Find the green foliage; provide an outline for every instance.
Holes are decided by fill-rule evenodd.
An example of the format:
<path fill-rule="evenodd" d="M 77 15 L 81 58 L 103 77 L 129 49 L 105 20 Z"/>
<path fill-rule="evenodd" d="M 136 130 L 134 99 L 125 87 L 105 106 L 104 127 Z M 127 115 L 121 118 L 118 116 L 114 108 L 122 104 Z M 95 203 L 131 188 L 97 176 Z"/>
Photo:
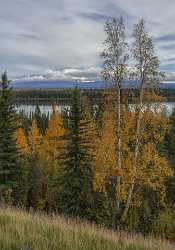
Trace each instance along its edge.
<path fill-rule="evenodd" d="M 89 217 L 90 215 L 91 200 L 93 185 L 93 169 L 92 171 L 93 163 L 93 157 L 91 151 L 91 142 L 92 136 L 91 131 L 89 131 L 89 120 L 84 120 L 81 102 L 80 90 L 75 89 L 72 101 L 71 109 L 69 115 L 69 121 L 68 130 L 66 133 L 66 145 L 64 151 L 64 155 L 62 159 L 60 171 L 58 179 L 59 179 L 58 183 L 60 190 L 60 198 L 62 211 L 70 215 L 85 217 Z"/>
<path fill-rule="evenodd" d="M 142 202 L 140 207 L 138 210 L 139 220 L 139 224 L 137 230 L 145 234 L 151 232 L 152 228 L 152 224 L 155 219 L 164 208 L 165 210 L 165 204 L 162 200 L 160 194 L 160 193 L 155 191 L 150 188 L 144 188 L 142 192 Z"/>
<path fill-rule="evenodd" d="M 173 170 L 175 170 L 175 108 L 169 118 L 169 129 L 166 134 L 166 135 L 162 144 L 163 152 L 166 156 L 170 163 Z M 166 180 L 166 199 L 168 206 L 169 207 L 174 208 L 175 202 L 175 174 L 173 174 L 173 176 L 168 177 Z"/>
<path fill-rule="evenodd" d="M 175 150 L 174 152 L 175 144 L 175 108 L 169 118 L 169 132 L 168 130 L 164 141 L 163 147 L 164 146 L 163 148 L 167 156 L 170 161 L 173 168 L 175 169 Z"/>
<path fill-rule="evenodd" d="M 175 215 L 174 211 L 170 210 L 171 209 L 167 209 L 163 211 L 162 211 L 158 216 L 156 220 L 154 220 L 153 225 L 153 232 L 157 235 L 164 237 L 170 240 L 175 240 Z"/>
<path fill-rule="evenodd" d="M 108 195 L 105 191 L 100 191 L 102 192 L 94 192 L 93 195 L 91 211 L 91 220 L 97 223 L 98 224 L 103 225 L 110 228 L 115 228 L 116 224 L 115 226 L 116 219 L 115 221 L 116 209 L 116 202 L 110 199 Z"/>
<path fill-rule="evenodd" d="M 167 204 L 170 205 L 168 206 L 173 208 L 175 205 L 175 177 L 174 175 L 172 176 L 168 178 L 167 177 L 166 184 L 166 196 Z"/>
<path fill-rule="evenodd" d="M 46 208 L 46 195 L 47 191 L 48 179 L 47 175 L 44 171 L 37 156 L 38 155 L 31 155 L 29 156 L 28 165 L 27 185 L 28 186 L 27 197 L 27 202 L 26 206 L 29 208 L 32 208 L 42 210 L 45 208 Z"/>
<path fill-rule="evenodd" d="M 140 205 L 138 206 L 137 204 L 133 204 L 130 210 L 129 211 L 127 218 L 124 225 L 123 224 L 124 228 L 130 231 L 140 232 L 145 235 L 150 233 L 152 230 L 154 221 L 156 220 L 160 213 L 166 209 L 166 206 L 164 202 L 161 198 L 160 193 L 155 191 L 150 188 L 143 188 L 141 192 L 140 193 Z"/>
<path fill-rule="evenodd" d="M 45 114 L 43 112 L 42 114 L 38 105 L 36 105 L 36 108 L 34 113 L 32 119 L 36 119 L 37 125 L 39 129 L 41 134 L 44 135 L 47 127 L 48 127 L 48 116 Z"/>
<path fill-rule="evenodd" d="M 10 87 L 6 72 L 2 76 L 2 80 L 0 84 L 2 90 L 0 96 L 0 196 L 2 201 L 4 200 L 12 203 L 12 198 L 15 199 L 16 193 L 18 186 L 19 182 L 19 178 L 21 174 L 21 170 L 17 151 L 15 134 L 17 126 L 16 121 L 16 116 L 14 106 L 13 95 L 12 90 Z"/>

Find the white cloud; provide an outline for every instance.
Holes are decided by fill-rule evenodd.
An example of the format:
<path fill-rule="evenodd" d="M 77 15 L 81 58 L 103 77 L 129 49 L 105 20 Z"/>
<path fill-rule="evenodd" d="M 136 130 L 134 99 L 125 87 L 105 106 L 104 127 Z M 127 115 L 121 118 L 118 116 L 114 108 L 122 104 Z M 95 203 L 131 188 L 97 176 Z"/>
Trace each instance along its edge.
<path fill-rule="evenodd" d="M 84 81 L 82 82 L 89 81 L 94 81 L 100 79 L 101 68 L 99 67 L 91 67 L 89 68 L 68 68 L 60 70 L 55 70 L 49 69 L 44 72 L 41 74 L 35 74 L 26 76 L 22 76 L 22 79 L 31 80 L 44 80 L 48 79 L 53 80 L 69 80 Z"/>

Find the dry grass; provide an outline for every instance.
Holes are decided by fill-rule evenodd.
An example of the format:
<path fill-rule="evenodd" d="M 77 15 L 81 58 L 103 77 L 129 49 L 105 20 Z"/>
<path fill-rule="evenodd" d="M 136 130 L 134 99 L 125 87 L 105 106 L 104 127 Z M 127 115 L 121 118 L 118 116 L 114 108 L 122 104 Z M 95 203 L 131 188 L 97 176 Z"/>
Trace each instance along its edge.
<path fill-rule="evenodd" d="M 23 211 L 9 208 L 0 208 L 0 250 L 147 250 L 171 250 L 175 249 L 175 246 L 170 244 L 171 243 L 161 240 L 157 240 L 150 238 L 145 239 L 141 236 L 137 235 L 129 235 L 125 233 L 116 232 L 102 228 L 98 228 L 94 225 L 91 225 L 87 223 L 79 223 L 74 220 L 71 220 L 56 216 L 49 217 L 41 214 L 37 214 L 27 213 Z"/>

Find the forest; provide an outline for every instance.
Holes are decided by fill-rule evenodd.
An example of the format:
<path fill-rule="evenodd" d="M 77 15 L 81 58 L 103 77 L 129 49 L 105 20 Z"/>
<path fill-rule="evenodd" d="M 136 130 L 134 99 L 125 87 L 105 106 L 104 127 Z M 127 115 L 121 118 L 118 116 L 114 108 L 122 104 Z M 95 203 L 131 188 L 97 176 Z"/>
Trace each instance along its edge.
<path fill-rule="evenodd" d="M 175 177 L 174 173 L 175 163 L 175 109 L 171 115 L 167 115 L 166 109 L 161 101 L 165 99 L 158 93 L 156 85 L 162 75 L 159 69 L 159 61 L 155 53 L 152 39 L 145 29 L 145 23 L 142 19 L 134 28 L 133 35 L 134 40 L 131 51 L 136 70 L 130 76 L 139 82 L 137 95 L 133 96 L 135 104 L 129 105 L 130 93 L 123 95 L 122 90 L 122 83 L 128 73 L 127 68 L 129 58 L 123 19 L 119 18 L 106 23 L 105 28 L 106 40 L 103 55 L 104 63 L 102 75 L 104 79 L 114 84 L 104 90 L 97 106 L 78 88 L 73 89 L 70 99 L 70 107 L 59 113 L 58 105 L 53 105 L 52 115 L 42 114 L 38 105 L 35 112 L 28 117 L 23 113 L 16 113 L 15 108 L 15 96 L 6 72 L 2 74 L 0 98 L 0 203 L 10 206 L 18 207 L 28 210 L 42 211 L 46 213 L 57 213 L 86 220 L 110 228 L 142 233 L 146 235 L 151 233 L 159 237 L 164 237 L 170 240 L 175 240 Z"/>

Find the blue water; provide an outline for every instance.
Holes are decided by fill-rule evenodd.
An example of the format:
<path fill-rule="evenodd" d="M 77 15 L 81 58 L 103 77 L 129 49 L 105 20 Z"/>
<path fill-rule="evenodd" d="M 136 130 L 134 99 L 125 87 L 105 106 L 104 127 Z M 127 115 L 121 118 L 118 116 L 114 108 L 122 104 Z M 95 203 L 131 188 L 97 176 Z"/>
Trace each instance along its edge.
<path fill-rule="evenodd" d="M 64 88 L 71 88 L 78 87 L 84 89 L 97 89 L 104 88 L 110 84 L 106 84 L 108 83 L 104 81 L 86 82 L 81 82 L 69 81 L 49 80 L 20 80 L 16 81 L 12 81 L 11 83 L 11 86 L 16 89 L 40 89 L 47 88 L 51 89 Z M 175 82 L 163 82 L 165 83 L 160 83 L 159 86 L 160 88 L 169 89 L 175 89 Z M 125 87 L 129 86 L 132 87 L 136 86 L 136 83 L 129 83 L 125 81 Z"/>

